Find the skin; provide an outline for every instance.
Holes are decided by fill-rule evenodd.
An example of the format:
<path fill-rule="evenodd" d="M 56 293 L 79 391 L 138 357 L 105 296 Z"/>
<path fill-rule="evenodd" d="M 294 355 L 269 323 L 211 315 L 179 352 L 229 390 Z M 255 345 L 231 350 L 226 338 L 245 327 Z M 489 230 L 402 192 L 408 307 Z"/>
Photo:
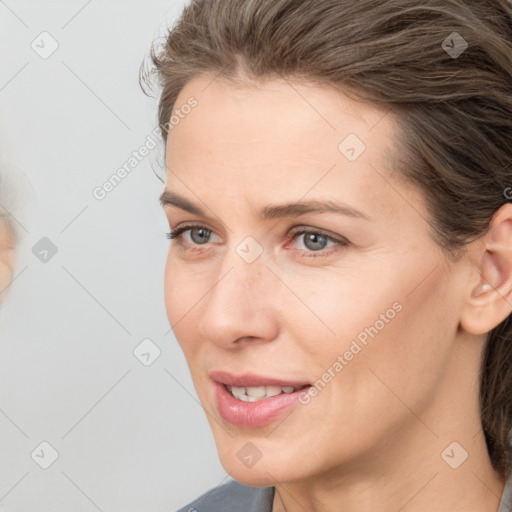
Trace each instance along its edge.
<path fill-rule="evenodd" d="M 8 290 L 8 289 L 13 277 L 13 271 L 15 260 L 14 250 L 15 248 L 15 237 L 12 226 L 10 225 L 8 220 L 0 217 L 0 305 L 5 300 Z"/>
<path fill-rule="evenodd" d="M 206 412 L 223 467 L 235 479 L 252 487 L 276 486 L 273 511 L 340 512 L 340 503 L 348 511 L 497 511 L 505 480 L 491 466 L 481 428 L 478 404 L 478 372 L 486 333 L 510 314 L 512 279 L 512 205 L 505 205 L 496 215 L 487 235 L 472 243 L 459 261 L 452 261 L 432 239 L 422 192 L 402 182 L 393 168 L 394 142 L 401 135 L 398 120 L 383 107 L 351 100 L 340 91 L 322 86 L 281 80 L 237 85 L 203 75 L 186 84 L 176 103 L 176 109 L 194 95 L 199 105 L 169 132 L 166 151 L 167 187 L 206 211 L 204 217 L 171 205 L 164 206 L 171 230 L 190 223 L 206 228 L 206 244 L 202 244 L 200 228 L 171 241 L 165 275 L 165 300 L 169 321 L 187 360 L 198 396 Z M 208 372 L 214 369 L 238 374 L 247 372 L 289 380 L 317 381 L 365 328 L 373 325 L 396 301 L 403 307 L 307 405 L 298 404 L 288 415 L 264 427 L 247 428 L 230 425 L 218 412 Z M 338 200 L 366 214 L 371 220 L 330 213 L 312 213 L 281 219 L 260 219 L 255 212 L 266 205 L 309 200 Z M 366 150 L 352 163 L 337 148 L 350 132 L 365 142 Z M 249 235 L 264 249 L 260 257 L 248 264 L 236 251 L 236 247 Z M 455 441 L 468 453 L 468 458 L 455 470 L 440 456 Z M 249 441 L 261 452 L 261 459 L 249 469 L 236 457 L 239 450 Z M 320 238 L 316 245 L 306 244 L 306 236 L 291 233 L 298 225 L 349 243 L 342 245 Z M 451 459 L 463 457 L 457 446 Z"/>

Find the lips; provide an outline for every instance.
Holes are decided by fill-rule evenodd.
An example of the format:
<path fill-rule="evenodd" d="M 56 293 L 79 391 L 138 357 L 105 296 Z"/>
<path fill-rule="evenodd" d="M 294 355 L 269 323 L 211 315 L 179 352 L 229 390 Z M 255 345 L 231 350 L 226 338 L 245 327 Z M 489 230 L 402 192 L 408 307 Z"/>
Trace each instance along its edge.
<path fill-rule="evenodd" d="M 298 404 L 300 395 L 310 384 L 304 381 L 286 380 L 247 374 L 237 376 L 221 371 L 214 371 L 209 374 L 213 381 L 214 393 L 218 410 L 223 419 L 233 425 L 244 427 L 260 427 L 269 424 L 283 416 L 286 411 Z M 241 396 L 235 393 L 238 397 L 233 396 L 232 388 L 257 388 L 255 387 L 268 389 L 272 387 L 291 388 L 297 388 L 293 391 L 288 391 L 277 395 L 260 397 L 254 401 L 248 401 L 240 400 Z"/>
<path fill-rule="evenodd" d="M 210 374 L 211 379 L 219 383 L 230 386 L 241 387 L 271 386 L 290 387 L 298 388 L 310 385 L 310 383 L 305 381 L 298 381 L 296 380 L 292 381 L 260 376 L 252 374 L 245 374 L 238 376 L 233 375 L 227 372 L 221 371 L 212 371 Z"/>

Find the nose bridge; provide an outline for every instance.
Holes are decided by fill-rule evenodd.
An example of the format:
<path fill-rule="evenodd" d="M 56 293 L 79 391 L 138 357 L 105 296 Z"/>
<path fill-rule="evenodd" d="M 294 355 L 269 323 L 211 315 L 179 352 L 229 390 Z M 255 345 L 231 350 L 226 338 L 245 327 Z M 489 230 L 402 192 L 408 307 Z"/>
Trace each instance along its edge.
<path fill-rule="evenodd" d="M 263 337 L 270 335 L 273 284 L 271 280 L 275 278 L 266 266 L 263 250 L 258 248 L 256 240 L 244 240 L 224 254 L 222 263 L 219 268 L 218 278 L 205 299 L 205 307 L 200 322 L 200 331 L 210 340 L 218 342 L 230 342 L 244 336 Z"/>
<path fill-rule="evenodd" d="M 249 306 L 261 303 L 259 299 L 264 299 L 265 294 L 265 290 L 269 291 L 271 285 L 268 281 L 269 273 L 262 256 L 255 258 L 253 249 L 247 248 L 247 244 L 243 242 L 234 248 L 230 249 L 228 254 L 225 255 L 219 274 L 219 278 L 210 295 L 210 302 L 219 300 L 234 307 L 238 307 L 242 306 L 247 302 Z"/>

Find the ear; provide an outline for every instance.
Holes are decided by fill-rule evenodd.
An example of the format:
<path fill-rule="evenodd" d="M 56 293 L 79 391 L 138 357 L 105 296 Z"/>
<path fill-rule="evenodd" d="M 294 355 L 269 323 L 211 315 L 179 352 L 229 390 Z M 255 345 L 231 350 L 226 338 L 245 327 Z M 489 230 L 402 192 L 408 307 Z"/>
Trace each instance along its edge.
<path fill-rule="evenodd" d="M 512 311 L 512 203 L 506 203 L 494 215 L 487 231 L 472 248 L 473 254 L 473 277 L 468 284 L 467 297 L 461 314 L 460 325 L 465 331 L 475 335 L 487 333 L 507 318 Z"/>

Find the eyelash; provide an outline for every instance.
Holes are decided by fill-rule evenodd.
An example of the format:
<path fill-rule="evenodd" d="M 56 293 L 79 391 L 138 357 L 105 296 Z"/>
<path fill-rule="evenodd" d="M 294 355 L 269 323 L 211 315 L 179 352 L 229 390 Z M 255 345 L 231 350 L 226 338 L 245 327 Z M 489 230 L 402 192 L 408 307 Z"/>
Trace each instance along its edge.
<path fill-rule="evenodd" d="M 312 228 L 303 228 L 303 227 L 293 231 L 288 236 L 287 242 L 303 234 L 315 234 L 320 235 L 328 240 L 336 243 L 338 247 L 333 246 L 317 251 L 299 250 L 308 253 L 308 257 L 328 256 L 333 250 L 337 250 L 341 247 L 345 247 L 349 245 L 348 241 L 343 239 L 337 239 L 323 232 L 323 231 Z M 212 230 L 202 225 L 195 224 L 193 225 L 185 225 L 172 230 L 166 234 L 166 239 L 182 239 L 182 234 L 187 231 L 197 228 L 212 232 Z M 202 244 L 193 244 L 195 249 L 200 248 Z"/>

